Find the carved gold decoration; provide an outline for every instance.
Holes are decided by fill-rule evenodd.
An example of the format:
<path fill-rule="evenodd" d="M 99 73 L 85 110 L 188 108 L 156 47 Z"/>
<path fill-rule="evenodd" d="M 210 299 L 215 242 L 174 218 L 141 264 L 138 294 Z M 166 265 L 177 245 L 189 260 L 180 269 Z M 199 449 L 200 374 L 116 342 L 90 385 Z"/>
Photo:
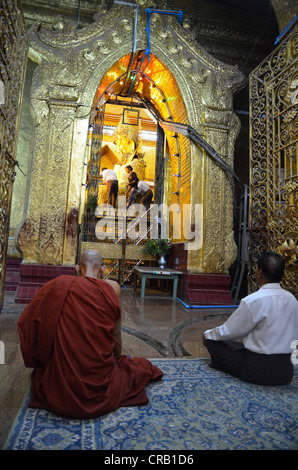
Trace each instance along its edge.
<path fill-rule="evenodd" d="M 288 235 L 287 239 L 278 247 L 278 251 L 283 257 L 285 261 L 285 263 L 288 269 L 289 269 L 293 268 L 297 270 L 298 266 L 298 233 L 294 234 L 294 233 Z"/>
<path fill-rule="evenodd" d="M 282 42 L 282 44 L 250 75 L 251 111 L 250 200 L 250 229 L 251 233 L 250 250 L 250 260 L 251 266 L 255 262 L 259 253 L 269 249 L 281 253 L 286 263 L 286 270 L 283 285 L 298 297 L 297 277 L 298 273 L 297 254 L 298 212 L 298 163 L 297 159 L 298 151 L 297 72 L 298 28 Z M 253 277 L 250 282 L 253 291 L 256 287 Z"/>
<path fill-rule="evenodd" d="M 20 111 L 21 107 L 28 46 L 28 39 L 22 14 L 19 8 L 18 2 L 11 0 L 5 2 L 1 2 L 0 9 L 0 22 L 1 26 L 0 45 L 0 77 L 1 91 L 0 114 L 0 165 L 1 170 L 0 189 L 0 242 L 1 246 L 0 255 L 0 309 L 2 308 L 3 302 L 5 275 L 5 265 L 7 252 L 9 224 L 11 205 L 12 189 L 15 176 L 16 152 L 16 147 L 18 136 Z"/>
<path fill-rule="evenodd" d="M 216 245 L 213 246 L 210 251 L 205 257 L 204 266 L 204 273 L 213 273 L 216 268 L 216 273 L 226 273 L 231 265 L 233 264 L 237 257 L 238 251 L 237 246 L 235 242 L 234 236 L 234 232 L 231 232 L 227 239 L 225 244 L 224 251 L 221 258 L 218 257 L 218 254 L 216 249 Z"/>
<path fill-rule="evenodd" d="M 102 15 L 100 10 L 94 22 L 79 29 L 71 22 L 59 24 L 58 30 L 45 30 L 37 24 L 31 29 L 30 56 L 38 65 L 35 71 L 31 92 L 32 108 L 35 121 L 35 132 L 33 142 L 33 157 L 27 213 L 17 236 L 17 241 L 26 263 L 74 264 L 77 251 L 78 215 L 83 212 L 80 204 L 85 202 L 86 170 L 84 163 L 88 163 L 87 139 L 90 115 L 94 110 L 104 92 L 112 83 L 115 94 L 121 90 L 118 78 L 126 72 L 130 62 L 134 21 L 134 11 L 116 3 Z M 233 167 L 234 144 L 239 128 L 239 123 L 232 111 L 232 93 L 244 84 L 243 76 L 238 69 L 218 61 L 195 42 L 190 32 L 185 29 L 172 16 L 154 14 L 151 19 L 151 62 L 146 70 L 146 83 L 137 82 L 134 89 L 136 95 L 147 99 L 157 110 L 163 119 L 192 125 Z M 168 166 L 164 198 L 167 203 L 178 203 L 204 204 L 203 237 L 203 244 L 200 250 L 188 253 L 188 266 L 191 271 L 203 271 L 212 249 L 215 255 L 208 261 L 208 271 L 213 272 L 226 272 L 229 266 L 225 260 L 233 259 L 225 254 L 233 229 L 233 200 L 230 182 L 225 173 L 210 158 L 205 151 L 192 144 L 182 133 L 176 136 L 167 130 Z M 146 49 L 146 36 L 144 32 L 147 22 L 145 7 L 157 3 L 139 0 L 139 19 L 137 27 L 136 48 L 138 54 Z M 170 98 L 166 102 L 156 100 L 161 91 Z M 181 173 L 179 189 L 177 177 L 172 175 Z M 152 83 L 160 89 L 149 88 Z M 177 155 L 177 145 L 179 149 L 179 159 Z M 107 100 L 107 95 L 100 106 Z"/>

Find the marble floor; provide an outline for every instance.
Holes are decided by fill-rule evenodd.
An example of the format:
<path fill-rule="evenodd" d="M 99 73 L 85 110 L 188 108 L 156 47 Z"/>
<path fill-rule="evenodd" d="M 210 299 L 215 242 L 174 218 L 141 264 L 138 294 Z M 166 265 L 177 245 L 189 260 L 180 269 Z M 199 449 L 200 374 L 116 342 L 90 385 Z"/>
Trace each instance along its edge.
<path fill-rule="evenodd" d="M 208 353 L 202 343 L 202 335 L 204 330 L 222 324 L 235 309 L 226 307 L 216 308 L 187 309 L 178 299 L 173 300 L 167 293 L 152 290 L 148 290 L 144 299 L 140 299 L 140 293 L 129 289 L 122 289 L 121 305 L 122 309 L 122 332 L 123 354 L 148 358 L 171 357 L 208 357 Z M 19 346 L 19 341 L 17 329 L 17 321 L 25 305 L 14 303 L 14 293 L 6 293 L 2 310 L 0 314 L 0 341 L 4 343 L 5 349 L 4 364 L 0 364 L 0 449 L 3 448 L 5 441 L 29 383 L 31 369 L 25 369 Z"/>

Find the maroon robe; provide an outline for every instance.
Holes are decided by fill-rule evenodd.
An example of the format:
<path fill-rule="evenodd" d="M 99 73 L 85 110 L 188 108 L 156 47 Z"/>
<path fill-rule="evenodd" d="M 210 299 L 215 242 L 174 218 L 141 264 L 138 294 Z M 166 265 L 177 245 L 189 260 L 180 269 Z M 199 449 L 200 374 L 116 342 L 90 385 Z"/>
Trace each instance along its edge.
<path fill-rule="evenodd" d="M 63 416 L 81 419 L 92 418 L 114 410 L 119 407 L 147 404 L 149 400 L 144 389 L 148 381 L 162 379 L 163 372 L 144 358 L 130 358 L 124 355 L 115 357 L 113 351 L 115 343 L 114 334 L 115 323 L 122 316 L 118 299 L 111 285 L 102 280 L 86 277 L 67 276 L 63 275 L 46 283 L 22 313 L 18 322 L 21 348 L 25 365 L 34 369 L 31 376 L 32 396 L 29 407 L 46 409 Z"/>

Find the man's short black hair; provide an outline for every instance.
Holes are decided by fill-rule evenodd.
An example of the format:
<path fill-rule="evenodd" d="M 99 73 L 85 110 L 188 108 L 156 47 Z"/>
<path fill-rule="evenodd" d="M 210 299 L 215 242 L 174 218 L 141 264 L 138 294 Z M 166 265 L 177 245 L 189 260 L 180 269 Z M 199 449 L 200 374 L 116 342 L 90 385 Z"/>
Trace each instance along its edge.
<path fill-rule="evenodd" d="M 265 252 L 260 255 L 257 262 L 258 268 L 262 270 L 263 274 L 267 280 L 269 282 L 273 283 L 277 283 L 281 282 L 284 273 L 285 265 L 283 258 L 279 254 L 272 252 Z"/>

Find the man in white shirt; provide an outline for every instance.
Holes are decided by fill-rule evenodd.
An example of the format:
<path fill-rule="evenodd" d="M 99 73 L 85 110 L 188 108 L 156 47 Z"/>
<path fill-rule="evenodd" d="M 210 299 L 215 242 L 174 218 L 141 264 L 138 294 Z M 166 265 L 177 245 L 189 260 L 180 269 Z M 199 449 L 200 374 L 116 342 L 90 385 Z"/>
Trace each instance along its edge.
<path fill-rule="evenodd" d="M 118 182 L 116 174 L 113 170 L 107 169 L 105 166 L 103 169 L 102 167 L 102 172 L 103 182 L 107 185 L 108 201 L 107 203 L 115 208 L 116 204 L 116 201 L 118 193 Z"/>
<path fill-rule="evenodd" d="M 256 279 L 260 287 L 258 291 L 245 297 L 235 311 L 223 325 L 204 332 L 203 341 L 211 357 L 211 366 L 248 382 L 263 385 L 281 385 L 289 383 L 293 376 L 293 365 L 291 361 L 291 353 L 293 353 L 293 345 L 298 338 L 298 301 L 291 293 L 281 288 L 280 284 L 284 271 L 284 262 L 281 256 L 272 252 L 266 252 L 259 257 L 255 271 Z"/>
<path fill-rule="evenodd" d="M 143 205 L 144 206 L 146 211 L 150 208 L 150 205 L 152 201 L 153 195 L 153 193 L 148 184 L 144 181 L 140 181 L 138 184 L 137 193 L 142 195 L 141 201 L 141 205 Z"/>

